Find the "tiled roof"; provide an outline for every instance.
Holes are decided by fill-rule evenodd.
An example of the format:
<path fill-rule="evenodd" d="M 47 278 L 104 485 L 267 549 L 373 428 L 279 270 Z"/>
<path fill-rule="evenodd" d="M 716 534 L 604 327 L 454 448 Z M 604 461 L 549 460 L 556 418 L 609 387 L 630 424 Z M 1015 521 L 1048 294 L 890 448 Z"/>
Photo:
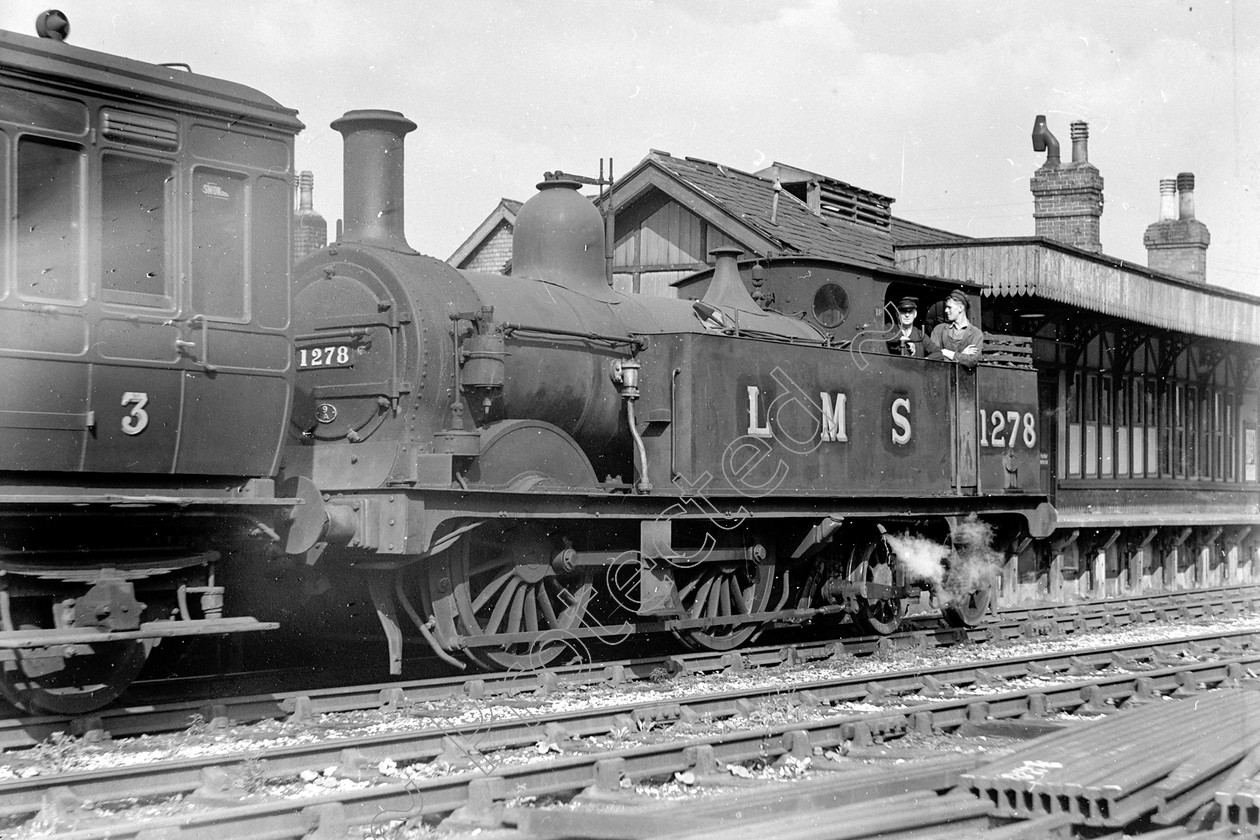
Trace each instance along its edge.
<path fill-rule="evenodd" d="M 913 222 L 893 216 L 892 223 L 892 236 L 895 246 L 900 247 L 914 245 L 931 244 L 964 241 L 971 239 L 971 237 Z"/>
<path fill-rule="evenodd" d="M 694 158 L 677 158 L 665 153 L 653 151 L 648 158 L 675 178 L 708 197 L 717 207 L 776 244 L 780 253 L 828 257 L 877 268 L 891 267 L 894 263 L 893 240 L 889 233 L 866 224 L 825 217 L 815 213 L 785 189 L 780 191 L 777 211 L 771 221 L 775 190 L 773 180 L 751 174 L 719 164 Z"/>

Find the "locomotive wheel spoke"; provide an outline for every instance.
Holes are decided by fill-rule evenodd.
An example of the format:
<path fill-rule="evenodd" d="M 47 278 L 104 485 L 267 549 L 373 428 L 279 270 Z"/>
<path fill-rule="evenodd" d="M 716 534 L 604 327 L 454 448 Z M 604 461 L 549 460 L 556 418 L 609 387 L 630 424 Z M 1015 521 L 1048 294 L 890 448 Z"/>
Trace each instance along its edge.
<path fill-rule="evenodd" d="M 512 571 L 509 569 L 503 571 L 503 573 L 489 583 L 481 592 L 473 603 L 473 611 L 475 612 L 483 608 L 489 601 L 506 584 L 513 580 L 512 575 Z"/>
<path fill-rule="evenodd" d="M 688 600 L 688 599 L 691 594 L 704 578 L 697 576 L 690 580 L 687 584 L 679 589 L 679 598 L 684 601 Z"/>
<path fill-rule="evenodd" d="M 548 628 L 555 629 L 559 628 L 560 623 L 552 605 L 551 598 L 548 592 L 548 588 L 545 584 L 537 589 L 535 593 L 535 602 L 538 610 L 541 614 Z"/>
<path fill-rule="evenodd" d="M 501 630 L 504 617 L 513 601 L 521 585 L 520 580 L 511 579 L 507 586 L 502 587 L 489 618 L 484 628 L 485 633 L 513 632 L 510 621 L 507 630 Z M 490 598 L 479 598 L 474 602 L 472 613 L 476 615 Z M 478 601 L 482 602 L 479 606 Z"/>
<path fill-rule="evenodd" d="M 712 618 L 713 614 L 711 605 L 713 601 L 713 587 L 716 582 L 716 578 L 707 578 L 696 597 L 696 602 L 692 607 L 692 618 L 700 618 L 702 615 L 707 618 Z"/>
<path fill-rule="evenodd" d="M 539 588 L 537 585 L 522 590 L 521 606 L 524 622 L 524 628 L 526 632 L 538 633 L 539 627 L 536 600 Z"/>
<path fill-rule="evenodd" d="M 455 546 L 447 563 L 432 566 L 426 578 L 429 599 L 435 604 L 445 604 L 444 612 L 454 617 L 455 632 L 464 637 L 523 634 L 531 638 L 526 641 L 463 647 L 462 654 L 484 668 L 535 669 L 544 667 L 575 646 L 563 638 L 563 630 L 577 627 L 585 620 L 595 592 L 593 568 L 583 568 L 568 574 L 559 574 L 543 559 L 550 556 L 550 545 L 545 536 L 527 527 L 504 531 L 499 539 L 482 538 Z"/>
<path fill-rule="evenodd" d="M 689 618 L 711 620 L 748 615 L 764 611 L 768 608 L 775 577 L 775 564 L 771 558 L 759 563 L 743 562 L 733 565 L 722 563 L 703 563 L 675 570 L 679 599 Z M 758 624 L 724 624 L 696 628 L 687 628 L 674 631 L 676 636 L 688 646 L 697 650 L 729 650 L 746 643 L 761 630 Z"/>

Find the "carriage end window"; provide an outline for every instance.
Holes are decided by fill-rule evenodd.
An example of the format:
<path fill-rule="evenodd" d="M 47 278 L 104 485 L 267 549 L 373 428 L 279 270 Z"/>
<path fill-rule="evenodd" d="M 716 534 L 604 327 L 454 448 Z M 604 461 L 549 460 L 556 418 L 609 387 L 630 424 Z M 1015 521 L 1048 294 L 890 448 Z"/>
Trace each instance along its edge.
<path fill-rule="evenodd" d="M 238 320 L 246 316 L 246 249 L 247 194 L 245 178 L 239 175 L 209 170 L 200 169 L 194 172 L 192 203 L 192 250 L 191 273 L 193 305 L 196 312 L 211 317 Z"/>
<path fill-rule="evenodd" d="M 148 160 L 109 155 L 102 159 L 102 215 L 101 266 L 104 297 L 112 302 L 143 306 L 169 306 L 173 301 L 172 283 L 168 257 L 169 227 L 168 218 L 173 199 L 174 176 L 169 164 Z"/>

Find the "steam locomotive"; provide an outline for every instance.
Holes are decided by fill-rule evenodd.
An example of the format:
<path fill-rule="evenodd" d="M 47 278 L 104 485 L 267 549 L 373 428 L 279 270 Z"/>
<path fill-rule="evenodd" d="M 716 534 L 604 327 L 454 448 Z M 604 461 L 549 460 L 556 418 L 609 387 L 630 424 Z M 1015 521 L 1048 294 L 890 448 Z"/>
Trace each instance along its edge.
<path fill-rule="evenodd" d="M 138 674 L 153 646 L 171 636 L 250 633 L 286 624 L 298 633 L 328 633 L 367 614 L 383 628 L 390 673 L 402 673 L 405 624 L 452 665 L 531 669 L 661 631 L 696 649 L 733 650 L 772 626 L 857 622 L 877 633 L 893 633 L 908 612 L 941 610 L 958 624 L 978 621 L 990 591 L 968 562 L 991 542 L 1049 535 L 1055 524 L 1039 464 L 1036 372 L 1025 360 L 984 358 L 978 367 L 887 354 L 877 314 L 909 293 L 931 306 L 960 285 L 893 271 L 873 278 L 838 262 L 797 258 L 743 263 L 721 250 L 695 301 L 620 295 L 606 282 L 604 219 L 572 180 L 546 179 L 517 216 L 511 277 L 464 272 L 413 251 L 403 236 L 402 145 L 415 124 L 393 111 L 351 111 L 332 124 L 345 137 L 345 225 L 339 240 L 288 269 L 293 137 L 302 127 L 293 111 L 239 85 L 9 33 L 0 33 L 0 141 L 7 152 L 0 180 L 15 221 L 0 231 L 6 256 L 0 307 L 0 694 L 18 709 L 81 712 L 114 700 Z M 815 304 L 812 318 L 775 311 L 748 291 L 761 283 Z M 896 539 L 943 546 L 933 572 L 895 562 Z"/>

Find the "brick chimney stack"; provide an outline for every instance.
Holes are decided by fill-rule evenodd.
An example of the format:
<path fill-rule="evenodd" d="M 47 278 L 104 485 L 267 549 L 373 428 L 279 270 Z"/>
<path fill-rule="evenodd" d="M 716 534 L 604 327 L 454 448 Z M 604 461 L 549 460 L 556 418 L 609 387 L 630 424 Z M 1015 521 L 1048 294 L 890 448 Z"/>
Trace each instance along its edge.
<path fill-rule="evenodd" d="M 1058 160 L 1056 144 L 1043 165 L 1035 172 L 1030 184 L 1034 197 L 1035 235 L 1095 253 L 1101 252 L 1100 231 L 1100 218 L 1103 211 L 1103 179 L 1096 168 L 1088 162 L 1088 126 L 1084 121 L 1071 123 L 1072 161 L 1065 164 Z"/>
<path fill-rule="evenodd" d="M 299 176 L 299 205 L 294 217 L 294 223 L 292 235 L 292 258 L 295 263 L 309 254 L 322 248 L 327 244 L 327 225 L 322 216 L 313 210 L 313 173 L 309 171 L 302 171 Z"/>
<path fill-rule="evenodd" d="M 1161 199 L 1160 220 L 1148 226 L 1144 236 L 1144 243 L 1148 252 L 1148 266 L 1153 270 L 1175 275 L 1199 283 L 1206 283 L 1206 252 L 1210 242 L 1210 234 L 1206 226 L 1195 218 L 1194 201 L 1194 174 L 1181 172 L 1176 179 L 1164 179 L 1160 181 Z M 1175 218 L 1172 211 L 1175 204 L 1180 212 Z"/>

